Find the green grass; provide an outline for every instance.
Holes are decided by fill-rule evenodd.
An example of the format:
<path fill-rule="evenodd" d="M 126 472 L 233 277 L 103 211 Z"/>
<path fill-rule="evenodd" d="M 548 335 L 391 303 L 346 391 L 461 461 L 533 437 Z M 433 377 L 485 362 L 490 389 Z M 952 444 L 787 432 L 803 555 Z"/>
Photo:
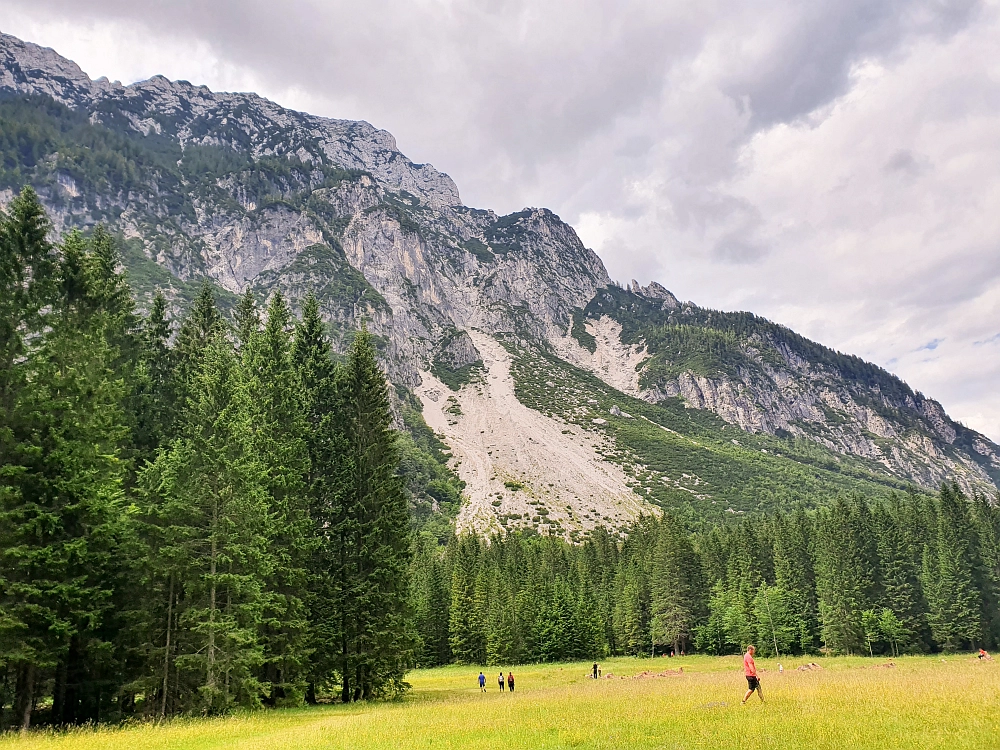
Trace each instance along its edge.
<path fill-rule="evenodd" d="M 453 666 L 410 673 L 413 690 L 405 699 L 394 703 L 268 711 L 218 719 L 192 719 L 120 728 L 83 729 L 65 733 L 40 732 L 0 738 L 2 750 L 80 750 L 257 748 L 275 750 L 418 748 L 748 748 L 808 748 L 846 750 L 857 748 L 994 748 L 1000 725 L 1000 663 L 980 663 L 968 654 L 946 657 L 901 657 L 894 668 L 883 668 L 884 659 L 818 658 L 822 671 L 796 671 L 808 658 L 787 659 L 780 674 L 775 660 L 758 660 L 767 703 L 761 706 L 756 697 L 746 707 L 739 705 L 745 688 L 739 657 L 706 657 L 608 660 L 601 666 L 615 678 L 590 680 L 588 663 L 516 667 L 517 689 L 514 695 L 497 692 L 495 667 L 486 669 L 488 694 L 480 693 L 475 679 L 480 668 Z M 681 675 L 635 679 L 633 675 L 684 667 Z"/>

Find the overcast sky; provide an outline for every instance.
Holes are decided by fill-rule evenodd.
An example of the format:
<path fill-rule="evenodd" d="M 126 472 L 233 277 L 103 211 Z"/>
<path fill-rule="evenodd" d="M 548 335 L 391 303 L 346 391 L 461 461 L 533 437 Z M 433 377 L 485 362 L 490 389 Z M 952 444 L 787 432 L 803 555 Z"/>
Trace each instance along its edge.
<path fill-rule="evenodd" d="M 659 281 L 681 297 L 712 308 L 752 310 L 840 350 L 872 359 L 942 403 L 952 416 L 1000 441 L 1000 5 L 968 0 L 816 0 L 793 2 L 534 0 L 274 1 L 0 0 L 0 30 L 58 50 L 91 74 L 130 83 L 159 73 L 219 90 L 252 90 L 290 107 L 332 117 L 364 119 L 393 133 L 403 153 L 453 175 L 466 204 L 505 212 L 546 205 L 571 223 L 619 280 Z"/>

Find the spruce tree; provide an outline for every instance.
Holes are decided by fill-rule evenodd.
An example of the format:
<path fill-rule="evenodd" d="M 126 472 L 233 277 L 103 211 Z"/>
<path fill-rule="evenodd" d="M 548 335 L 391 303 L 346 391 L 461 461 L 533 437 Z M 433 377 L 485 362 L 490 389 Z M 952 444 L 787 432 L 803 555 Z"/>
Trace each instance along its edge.
<path fill-rule="evenodd" d="M 882 587 L 881 606 L 893 616 L 885 618 L 892 630 L 892 645 L 894 649 L 911 647 L 919 651 L 929 648 L 925 640 L 927 630 L 926 611 L 927 607 L 920 581 L 920 572 L 908 547 L 899 519 L 899 507 L 897 503 L 895 511 L 888 508 L 879 509 L 875 514 L 878 539 L 879 566 L 882 572 Z"/>
<path fill-rule="evenodd" d="M 940 492 L 937 507 L 937 525 L 935 537 L 925 549 L 923 572 L 923 581 L 929 607 L 928 619 L 934 640 L 944 650 L 953 651 L 976 644 L 983 633 L 980 606 L 981 596 L 975 585 L 976 565 L 973 531 L 966 498 L 957 487 L 944 484 Z"/>
<path fill-rule="evenodd" d="M 313 542 L 307 561 L 308 579 L 307 596 L 309 647 L 311 651 L 309 677 L 313 690 L 332 687 L 344 640 L 343 624 L 347 605 L 345 583 L 347 573 L 347 546 L 343 487 L 348 479 L 348 468 L 342 459 L 347 453 L 346 435 L 338 429 L 337 410 L 342 407 L 336 390 L 336 370 L 315 297 L 310 294 L 305 301 L 302 320 L 296 327 L 292 356 L 296 372 L 303 418 L 303 434 L 308 455 L 308 472 L 304 479 Z"/>
<path fill-rule="evenodd" d="M 818 621 L 813 560 L 811 549 L 811 525 L 803 507 L 799 506 L 790 516 L 780 515 L 774 519 L 774 565 L 776 586 L 784 592 L 784 596 L 798 632 L 795 650 L 800 653 L 808 653 L 815 649 L 817 642 Z"/>
<path fill-rule="evenodd" d="M 831 506 L 820 513 L 817 531 L 817 557 L 816 568 L 818 603 L 822 621 L 822 637 L 827 647 L 841 652 L 859 653 L 865 644 L 860 613 L 874 605 L 867 596 L 872 576 L 865 551 L 864 530 L 860 528 L 853 508 L 846 500 L 838 499 Z"/>
<path fill-rule="evenodd" d="M 172 331 L 167 311 L 167 301 L 162 292 L 156 291 L 148 314 L 142 322 L 139 335 L 140 349 L 137 356 L 138 382 L 137 398 L 142 402 L 137 410 L 137 419 L 134 440 L 140 466 L 153 460 L 158 449 L 169 441 L 178 408 L 174 390 L 174 358 L 170 343 Z"/>
<path fill-rule="evenodd" d="M 659 532 L 653 554 L 651 585 L 651 633 L 654 646 L 658 644 L 672 647 L 676 653 L 690 649 L 694 636 L 694 631 L 704 609 L 700 593 L 703 589 L 700 566 L 686 532 L 676 519 L 666 516 L 659 525 Z"/>
<path fill-rule="evenodd" d="M 301 390 L 292 354 L 291 313 L 280 294 L 275 294 L 270 303 L 264 330 L 247 341 L 242 359 L 248 391 L 254 453 L 264 472 L 264 484 L 270 500 L 272 554 L 275 562 L 267 588 L 267 602 L 262 635 L 266 659 L 261 679 L 271 685 L 270 703 L 286 702 L 297 703 L 304 693 L 308 660 L 308 618 L 304 596 L 308 583 L 308 571 L 314 535 L 310 518 L 307 482 L 310 468 Z"/>
<path fill-rule="evenodd" d="M 247 289 L 240 298 L 235 310 L 235 330 L 237 351 L 241 353 L 247 348 L 260 331 L 260 316 L 255 297 L 251 290 Z M 315 303 L 315 297 L 309 296 Z"/>
<path fill-rule="evenodd" d="M 452 566 L 449 614 L 449 639 L 450 649 L 456 661 L 462 664 L 482 664 L 481 656 L 485 649 L 485 624 L 480 620 L 475 604 L 475 588 L 479 564 L 480 545 L 477 537 L 470 535 L 464 535 L 453 541 Z"/>
<path fill-rule="evenodd" d="M 143 472 L 141 479 L 147 501 L 145 513 L 146 533 L 151 545 L 151 576 L 161 580 L 160 590 L 169 597 L 163 607 L 160 713 L 181 712 L 218 713 L 234 706 L 258 706 L 263 688 L 256 671 L 265 660 L 260 632 L 268 601 L 265 586 L 277 563 L 271 553 L 273 527 L 268 505 L 267 472 L 256 454 L 252 432 L 248 389 L 223 332 L 218 329 L 205 347 L 199 366 L 188 383 L 188 399 L 181 420 L 180 437 Z"/>
<path fill-rule="evenodd" d="M 402 480 L 398 473 L 399 464 L 385 375 L 378 363 L 371 336 L 363 330 L 354 337 L 347 362 L 338 373 L 337 388 L 341 406 L 337 411 L 340 429 L 346 437 L 342 466 L 344 470 L 343 503 L 346 522 L 342 530 L 346 549 L 346 596 L 350 598 L 349 617 L 344 620 L 344 646 L 338 667 L 344 701 L 396 694 L 405 689 L 403 674 L 412 660 L 412 645 L 407 624 L 408 567 L 411 551 L 408 512 Z"/>
<path fill-rule="evenodd" d="M 113 580 L 117 549 L 126 519 L 123 485 L 126 466 L 120 450 L 127 431 L 121 407 L 123 388 L 113 369 L 119 353 L 108 337 L 112 312 L 102 306 L 84 271 L 88 249 L 77 234 L 66 240 L 56 282 L 61 293 L 43 319 L 26 307 L 16 314 L 26 328 L 35 319 L 47 326 L 31 341 L 7 339 L 8 350 L 20 353 L 5 383 L 16 387 L 7 393 L 10 421 L 4 425 L 4 483 L 0 496 L 0 580 L 0 609 L 0 659 L 14 667 L 17 675 L 17 713 L 21 726 L 29 727 L 37 689 L 50 674 L 55 680 L 55 711 L 59 722 L 101 718 L 102 701 L 93 695 L 96 654 L 110 647 L 103 624 L 113 602 Z M 42 223 L 28 195 L 14 209 L 15 219 L 4 228 L 4 243 L 23 257 L 45 258 L 44 240 L 36 234 Z M 28 306 L 38 303 L 29 283 L 15 280 L 15 297 Z M 74 678 L 75 690 L 67 696 L 68 677 Z M 77 710 L 87 703 L 84 716 Z"/>

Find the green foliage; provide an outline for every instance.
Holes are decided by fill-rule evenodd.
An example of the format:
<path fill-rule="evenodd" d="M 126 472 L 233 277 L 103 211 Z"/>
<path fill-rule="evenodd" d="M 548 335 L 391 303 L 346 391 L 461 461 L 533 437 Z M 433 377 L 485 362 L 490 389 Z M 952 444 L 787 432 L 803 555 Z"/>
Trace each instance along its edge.
<path fill-rule="evenodd" d="M 399 387 L 395 390 L 399 396 L 399 411 L 405 430 L 398 434 L 397 442 L 400 458 L 400 473 L 404 480 L 409 497 L 410 518 L 414 531 L 425 532 L 434 536 L 440 544 L 445 544 L 454 533 L 453 525 L 460 508 L 465 484 L 448 465 L 450 451 L 425 422 L 422 415 L 422 403 L 411 391 Z"/>
<path fill-rule="evenodd" d="M 489 247 L 480 240 L 475 238 L 463 241 L 462 247 L 483 263 L 490 263 L 494 261 L 495 257 Z"/>
<path fill-rule="evenodd" d="M 596 353 L 597 343 L 595 337 L 586 330 L 585 319 L 581 310 L 574 310 L 572 316 L 572 323 L 570 331 L 572 337 L 578 341 L 583 347 L 592 353 Z"/>
<path fill-rule="evenodd" d="M 523 221 L 531 217 L 531 211 L 528 209 L 497 218 L 484 232 L 484 236 L 491 251 L 496 254 L 505 254 L 521 250 L 522 243 L 529 233 Z"/>

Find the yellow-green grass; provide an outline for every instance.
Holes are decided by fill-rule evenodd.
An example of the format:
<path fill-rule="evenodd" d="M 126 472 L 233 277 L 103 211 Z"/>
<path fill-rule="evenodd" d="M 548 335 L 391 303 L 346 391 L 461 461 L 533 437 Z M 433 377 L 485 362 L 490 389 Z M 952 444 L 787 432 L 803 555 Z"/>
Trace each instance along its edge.
<path fill-rule="evenodd" d="M 739 657 L 693 657 L 609 660 L 601 666 L 613 679 L 588 680 L 589 663 L 515 667 L 516 693 L 498 693 L 495 668 L 486 669 L 488 694 L 479 692 L 476 668 L 453 666 L 410 673 L 413 690 L 405 700 L 391 703 L 268 711 L 217 719 L 172 721 L 166 724 L 6 736 L 0 740 L 0 750 L 159 750 L 169 748 L 246 748 L 304 750 L 319 748 L 460 748 L 464 750 L 524 748 L 852 748 L 1000 748 L 1000 662 L 981 663 L 968 655 L 942 657 L 902 657 L 889 669 L 884 660 L 856 658 L 816 658 L 823 670 L 797 671 L 808 659 L 783 659 L 785 670 L 779 674 L 776 660 L 758 660 L 766 705 L 754 696 L 746 706 L 739 705 L 746 686 Z M 655 673 L 683 668 L 683 675 L 634 679 L 643 670 Z"/>

